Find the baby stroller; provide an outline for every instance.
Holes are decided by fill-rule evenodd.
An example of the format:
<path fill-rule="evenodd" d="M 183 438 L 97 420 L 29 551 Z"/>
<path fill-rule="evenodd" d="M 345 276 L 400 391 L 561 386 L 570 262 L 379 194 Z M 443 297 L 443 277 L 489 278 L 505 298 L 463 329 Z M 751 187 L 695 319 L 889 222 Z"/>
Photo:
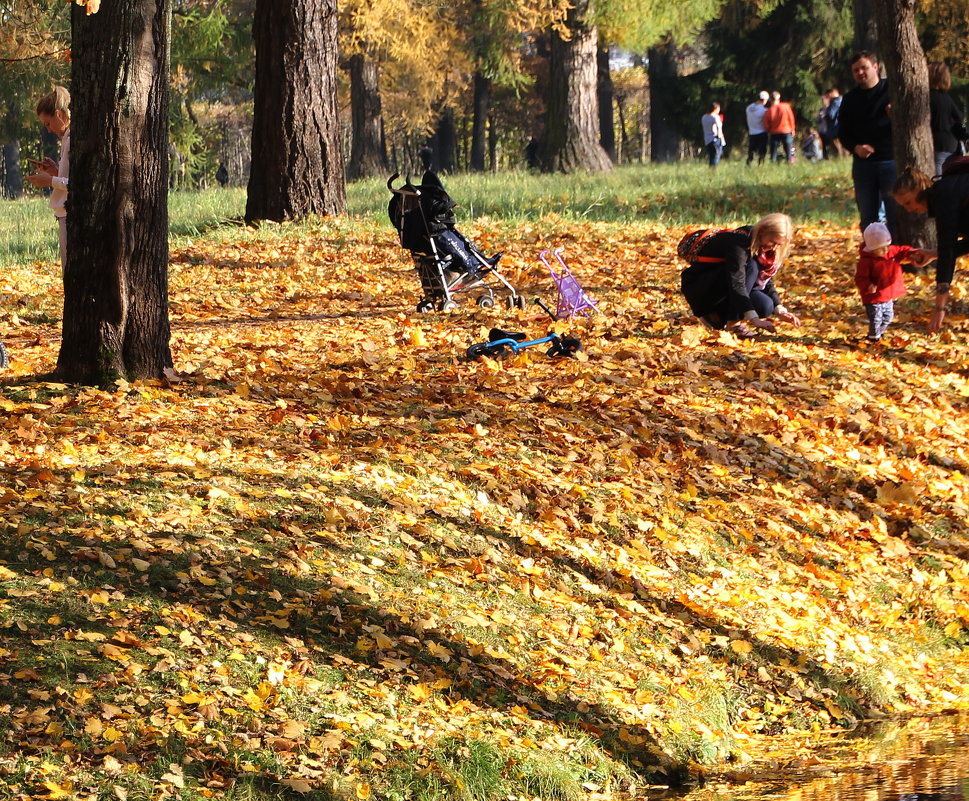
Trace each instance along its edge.
<path fill-rule="evenodd" d="M 392 185 L 400 173 L 394 173 L 386 183 L 392 195 L 388 208 L 389 218 L 398 232 L 401 245 L 411 253 L 420 279 L 423 293 L 417 307 L 418 312 L 453 309 L 458 305 L 453 296 L 463 292 L 474 292 L 479 308 L 492 308 L 496 303 L 495 289 L 506 291 L 508 308 L 524 308 L 524 301 L 515 288 L 496 268 L 502 253 L 487 258 L 456 229 L 453 209 L 456 205 L 447 193 L 438 177 L 432 171 L 426 171 L 419 186 L 412 185 L 409 177 L 398 189 Z"/>

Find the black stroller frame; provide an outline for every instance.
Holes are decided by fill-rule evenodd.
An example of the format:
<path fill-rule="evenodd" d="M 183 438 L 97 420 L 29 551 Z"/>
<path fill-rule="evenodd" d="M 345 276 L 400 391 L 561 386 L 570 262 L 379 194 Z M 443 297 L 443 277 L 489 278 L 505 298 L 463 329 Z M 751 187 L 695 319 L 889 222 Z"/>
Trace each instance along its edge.
<path fill-rule="evenodd" d="M 479 308 L 492 308 L 496 302 L 495 289 L 506 290 L 508 308 L 524 308 L 525 302 L 516 289 L 498 270 L 496 265 L 502 254 L 487 258 L 455 228 L 452 210 L 454 205 L 437 176 L 429 171 L 424 174 L 421 186 L 412 185 L 410 175 L 398 189 L 392 183 L 401 176 L 396 172 L 388 179 L 387 186 L 392 195 L 387 213 L 398 232 L 401 246 L 410 252 L 421 282 L 422 296 L 417 305 L 417 312 L 425 313 L 435 310 L 448 310 L 458 307 L 454 296 L 460 293 L 475 292 L 475 301 Z M 492 278 L 501 286 L 493 287 L 489 282 Z"/>

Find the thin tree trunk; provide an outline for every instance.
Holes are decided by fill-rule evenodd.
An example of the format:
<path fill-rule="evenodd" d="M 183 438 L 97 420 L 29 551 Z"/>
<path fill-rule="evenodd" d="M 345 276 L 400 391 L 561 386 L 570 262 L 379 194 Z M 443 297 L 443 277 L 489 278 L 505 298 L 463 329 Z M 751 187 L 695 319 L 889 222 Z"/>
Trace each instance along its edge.
<path fill-rule="evenodd" d="M 350 78 L 351 114 L 352 119 L 351 154 L 347 169 L 348 178 L 353 179 L 382 175 L 388 171 L 383 126 L 381 99 L 379 91 L 377 63 L 360 52 L 350 57 L 347 66 Z"/>
<path fill-rule="evenodd" d="M 168 60 L 170 25 L 169 0 L 104 0 L 99 13 L 88 17 L 76 4 L 72 12 L 72 116 L 67 230 L 68 252 L 64 273 L 63 339 L 57 363 L 57 376 L 63 381 L 105 385 L 121 377 L 132 379 L 159 378 L 172 366 L 167 291 Z"/>
<path fill-rule="evenodd" d="M 455 171 L 456 161 L 457 140 L 453 108 L 447 107 L 443 111 L 436 128 L 434 138 L 435 171 L 449 173 Z"/>
<path fill-rule="evenodd" d="M 493 115 L 489 115 L 488 128 L 488 140 L 489 162 L 491 172 L 497 172 L 499 167 L 498 164 L 498 131 L 496 119 Z"/>
<path fill-rule="evenodd" d="M 597 48 L 597 91 L 599 111 L 599 121 L 600 143 L 612 162 L 617 162 L 614 110 L 614 88 L 610 68 L 610 50 L 607 46 Z"/>
<path fill-rule="evenodd" d="M 678 161 L 680 153 L 680 136 L 676 126 L 677 112 L 674 93 L 677 80 L 677 68 L 674 43 L 670 40 L 649 50 L 648 68 L 650 111 L 651 161 L 665 163 Z"/>
<path fill-rule="evenodd" d="M 300 219 L 311 214 L 329 215 L 342 213 L 346 206 L 344 169 L 337 112 L 337 16 L 335 0 L 257 0 L 253 27 L 256 55 L 252 157 L 246 212 L 246 221 Z"/>
<path fill-rule="evenodd" d="M 3 175 L 4 181 L 2 195 L 9 199 L 19 199 L 23 194 L 23 175 L 20 160 L 20 147 L 19 140 L 13 139 L 2 146 L 3 164 Z"/>
<path fill-rule="evenodd" d="M 470 162 L 470 170 L 479 172 L 485 170 L 486 141 L 486 131 L 491 99 L 491 80 L 478 71 L 474 74 L 472 128 Z"/>
<path fill-rule="evenodd" d="M 925 55 L 918 37 L 915 21 L 915 0 L 876 0 L 875 9 L 881 49 L 888 79 L 891 102 L 893 142 L 896 165 L 899 171 L 910 165 L 929 175 L 934 173 L 934 156 L 930 122 L 928 74 Z M 899 243 L 926 246 L 935 239 L 924 215 L 910 214 L 900 207 L 897 211 Z"/>
<path fill-rule="evenodd" d="M 612 162 L 599 142 L 599 115 L 597 93 L 597 53 L 598 37 L 596 27 L 590 23 L 592 4 L 591 0 L 575 0 L 567 15 L 568 39 L 563 39 L 554 29 L 551 34 L 549 92 L 546 133 L 544 139 L 541 159 L 543 172 L 568 172 L 583 170 L 594 172 L 606 172 L 612 170 Z"/>
<path fill-rule="evenodd" d="M 854 50 L 859 51 L 876 51 L 879 47 L 879 34 L 877 29 L 876 18 L 875 0 L 852 0 L 852 9 L 854 36 Z"/>

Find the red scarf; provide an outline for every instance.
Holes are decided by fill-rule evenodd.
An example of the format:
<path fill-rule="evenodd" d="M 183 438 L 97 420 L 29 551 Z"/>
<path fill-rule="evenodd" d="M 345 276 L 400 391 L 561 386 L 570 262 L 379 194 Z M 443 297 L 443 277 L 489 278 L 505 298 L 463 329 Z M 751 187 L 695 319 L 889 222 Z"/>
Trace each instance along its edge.
<path fill-rule="evenodd" d="M 776 252 L 772 250 L 771 251 L 763 252 L 756 256 L 756 260 L 759 265 L 758 283 L 763 285 L 775 275 L 779 268 L 779 265 L 776 260 Z"/>

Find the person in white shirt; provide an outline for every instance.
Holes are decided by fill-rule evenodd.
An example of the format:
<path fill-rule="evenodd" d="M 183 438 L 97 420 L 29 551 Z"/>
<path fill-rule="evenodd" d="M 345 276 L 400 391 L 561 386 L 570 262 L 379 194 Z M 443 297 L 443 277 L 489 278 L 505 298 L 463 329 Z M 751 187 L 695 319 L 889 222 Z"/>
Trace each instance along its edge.
<path fill-rule="evenodd" d="M 767 108 L 767 101 L 771 98 L 767 91 L 761 91 L 758 99 L 746 107 L 746 119 L 749 133 L 747 164 L 752 164 L 755 154 L 758 159 L 758 164 L 763 164 L 766 156 L 768 143 L 768 134 L 763 123 L 763 118 Z"/>
<path fill-rule="evenodd" d="M 708 156 L 710 167 L 716 167 L 720 160 L 725 142 L 719 103 L 713 102 L 710 111 L 701 118 L 701 124 L 703 129 L 704 143 Z"/>
<path fill-rule="evenodd" d="M 52 188 L 49 204 L 58 222 L 59 230 L 59 245 L 62 273 L 66 262 L 66 206 L 69 177 L 70 124 L 70 94 L 65 87 L 55 86 L 53 91 L 41 98 L 38 103 L 36 112 L 41 123 L 61 140 L 60 154 L 58 162 L 47 156 L 43 161 L 30 160 L 36 169 L 35 173 L 26 178 L 34 186 Z"/>

